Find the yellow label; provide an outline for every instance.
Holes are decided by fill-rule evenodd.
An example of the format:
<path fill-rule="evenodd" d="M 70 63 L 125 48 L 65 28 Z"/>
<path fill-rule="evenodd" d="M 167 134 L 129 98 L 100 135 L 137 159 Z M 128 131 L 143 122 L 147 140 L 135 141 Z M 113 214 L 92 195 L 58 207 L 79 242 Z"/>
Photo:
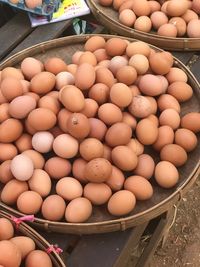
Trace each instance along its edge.
<path fill-rule="evenodd" d="M 63 1 L 62 1 L 57 11 L 53 13 L 53 18 L 57 18 L 61 16 L 66 13 L 67 9 L 75 9 L 77 7 L 81 7 L 81 0 L 65 0 Z"/>

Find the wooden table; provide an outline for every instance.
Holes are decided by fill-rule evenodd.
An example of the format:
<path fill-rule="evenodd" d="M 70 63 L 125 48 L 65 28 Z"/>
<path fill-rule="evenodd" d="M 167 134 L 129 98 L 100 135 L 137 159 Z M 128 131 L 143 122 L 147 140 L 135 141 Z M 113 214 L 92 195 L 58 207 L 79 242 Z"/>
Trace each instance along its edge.
<path fill-rule="evenodd" d="M 68 267 L 126 267 L 131 257 L 132 261 L 132 266 L 141 267 L 147 267 L 164 233 L 171 223 L 173 216 L 173 206 L 171 210 L 152 220 L 136 227 L 124 231 L 104 234 L 86 235 L 81 236 L 66 234 L 46 233 L 40 232 L 51 244 L 58 244 L 64 251 L 62 255 L 63 259 Z M 73 34 L 70 28 L 71 20 L 55 23 L 34 28 L 31 28 L 28 16 L 24 13 L 14 13 L 9 7 L 0 5 L 0 61 L 23 49 L 38 43 L 56 38 L 61 36 Z M 178 52 L 173 54 L 189 67 L 200 82 L 200 58 L 198 52 L 192 52 L 184 53 Z M 96 28 L 95 33 L 101 32 L 104 28 L 100 25 Z M 83 19 L 90 20 L 92 16 L 88 16 Z M 139 248 L 143 243 L 146 247 Z"/>

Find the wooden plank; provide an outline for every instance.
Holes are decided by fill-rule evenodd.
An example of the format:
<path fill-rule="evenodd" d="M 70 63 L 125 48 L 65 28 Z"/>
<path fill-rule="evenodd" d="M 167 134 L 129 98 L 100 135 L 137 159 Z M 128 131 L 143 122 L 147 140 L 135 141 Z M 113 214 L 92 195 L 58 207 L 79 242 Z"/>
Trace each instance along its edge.
<path fill-rule="evenodd" d="M 34 45 L 38 43 L 50 40 L 61 36 L 62 33 L 71 25 L 72 21 L 73 20 L 67 20 L 59 22 L 45 25 L 42 25 L 36 28 L 34 28 L 33 32 L 29 35 L 13 50 L 5 57 L 7 58 L 12 55 L 26 48 Z"/>
<path fill-rule="evenodd" d="M 173 56 L 174 56 L 180 60 L 186 65 L 187 65 L 187 64 L 195 53 L 196 52 L 172 52 Z"/>
<path fill-rule="evenodd" d="M 33 29 L 31 28 L 29 20 L 27 14 L 22 13 L 18 13 L 10 20 L 0 28 L 0 60 L 25 38 Z"/>
<path fill-rule="evenodd" d="M 197 55 L 196 58 L 195 57 L 193 64 L 191 61 L 191 64 L 190 69 L 200 84 L 200 56 Z"/>
<path fill-rule="evenodd" d="M 108 233 L 104 234 L 87 235 L 83 236 L 72 252 L 68 259 L 66 261 L 68 267 L 88 267 L 92 266 L 99 267 L 109 267 L 113 266 L 117 267 L 122 266 L 126 266 L 128 259 L 127 255 L 130 251 L 138 242 L 140 238 L 146 227 L 146 223 L 137 227 L 121 232 Z"/>

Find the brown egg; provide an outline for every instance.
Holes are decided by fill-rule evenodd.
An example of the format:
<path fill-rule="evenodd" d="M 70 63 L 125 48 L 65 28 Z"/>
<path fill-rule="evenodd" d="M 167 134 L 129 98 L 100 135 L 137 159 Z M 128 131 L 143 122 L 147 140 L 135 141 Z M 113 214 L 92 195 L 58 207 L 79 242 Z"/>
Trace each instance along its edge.
<path fill-rule="evenodd" d="M 10 239 L 10 241 L 16 245 L 19 249 L 21 253 L 22 257 L 23 260 L 31 251 L 35 250 L 35 244 L 34 242 L 30 237 L 26 236 L 17 236 Z"/>
<path fill-rule="evenodd" d="M 96 35 L 98 36 L 93 36 L 88 39 L 85 43 L 84 45 L 84 49 L 85 51 L 89 51 L 93 52 L 98 49 L 106 47 L 105 46 L 105 39 L 101 36 Z"/>
<path fill-rule="evenodd" d="M 169 126 L 165 125 L 158 128 L 158 136 L 156 141 L 153 145 L 153 148 L 158 151 L 160 151 L 164 146 L 168 144 L 172 144 L 174 140 L 174 132 L 172 128 Z"/>
<path fill-rule="evenodd" d="M 185 114 L 181 119 L 181 127 L 184 128 L 188 129 L 194 132 L 195 133 L 199 132 L 200 130 L 200 113 L 198 112 L 192 112 Z"/>
<path fill-rule="evenodd" d="M 89 91 L 89 97 L 94 100 L 99 104 L 103 104 L 107 102 L 109 98 L 109 87 L 106 85 L 102 83 L 97 83 L 91 87 Z"/>
<path fill-rule="evenodd" d="M 102 83 L 106 85 L 110 88 L 115 82 L 115 79 L 111 71 L 106 67 L 101 67 L 96 70 L 96 83 Z"/>
<path fill-rule="evenodd" d="M 123 2 L 119 8 L 118 13 L 119 11 L 119 15 L 123 10 L 127 9 L 130 10 L 132 9 L 132 0 L 127 0 Z"/>
<path fill-rule="evenodd" d="M 85 52 L 78 50 L 72 55 L 72 63 L 78 65 L 79 60 L 80 56 Z"/>
<path fill-rule="evenodd" d="M 34 191 L 40 194 L 41 197 L 45 197 L 50 193 L 51 189 L 51 181 L 50 177 L 46 171 L 39 169 L 35 169 L 32 176 L 28 181 L 28 183 L 30 190 Z"/>
<path fill-rule="evenodd" d="M 1 78 L 2 80 L 6 78 L 7 77 L 11 77 L 15 78 L 19 80 L 23 80 L 24 78 L 23 74 L 22 74 L 21 70 L 13 67 L 7 67 L 3 69 L 1 73 Z"/>
<path fill-rule="evenodd" d="M 178 128 L 180 124 L 180 116 L 176 110 L 169 108 L 161 112 L 160 116 L 159 117 L 159 122 L 161 126 L 166 125 L 170 126 L 173 130 L 174 130 Z"/>
<path fill-rule="evenodd" d="M 0 218 L 0 241 L 4 240 L 8 240 L 12 238 L 14 235 L 14 229 L 12 223 L 6 218 Z"/>
<path fill-rule="evenodd" d="M 28 92 L 23 95 L 26 95 L 30 96 L 35 99 L 36 102 L 38 102 L 40 98 L 41 97 L 37 94 L 32 92 Z"/>
<path fill-rule="evenodd" d="M 17 148 L 20 153 L 24 152 L 26 150 L 32 149 L 32 136 L 28 134 L 25 133 L 21 135 L 15 142 L 15 144 Z"/>
<path fill-rule="evenodd" d="M 179 113 L 180 113 L 181 108 L 179 103 L 176 98 L 169 94 L 162 94 L 157 100 L 158 107 L 160 111 L 164 111 L 166 109 L 173 109 Z"/>
<path fill-rule="evenodd" d="M 141 75 L 146 73 L 149 68 L 149 62 L 146 56 L 145 56 L 141 54 L 136 54 L 132 56 L 131 56 L 129 60 L 129 65 L 133 67 L 134 67 L 137 72 L 138 75 Z"/>
<path fill-rule="evenodd" d="M 82 108 L 81 113 L 87 117 L 88 118 L 90 118 L 95 117 L 99 107 L 96 101 L 92 99 L 88 98 L 86 98 L 85 101 L 85 105 L 83 109 Z"/>
<path fill-rule="evenodd" d="M 194 19 L 198 19 L 198 17 L 197 13 L 190 9 L 188 9 L 181 17 L 186 21 L 184 22 L 188 23 L 192 20 Z"/>
<path fill-rule="evenodd" d="M 115 76 L 117 72 L 121 67 L 126 66 L 127 66 L 128 62 L 128 59 L 124 56 L 113 56 L 115 57 L 111 58 L 110 63 L 108 67 Z"/>
<path fill-rule="evenodd" d="M 92 138 L 87 138 L 80 143 L 79 151 L 81 156 L 84 160 L 89 161 L 96 158 L 99 158 L 103 156 L 103 152 L 104 150 L 103 145 L 98 139 Z"/>
<path fill-rule="evenodd" d="M 78 198 L 74 199 L 66 206 L 65 217 L 66 221 L 75 223 L 79 223 L 84 222 L 88 220 L 92 213 L 92 206 L 91 202 L 87 199 L 83 197 Z"/>
<path fill-rule="evenodd" d="M 67 133 L 68 131 L 67 126 L 67 122 L 69 117 L 72 113 L 66 109 L 64 108 L 60 110 L 57 116 L 58 121 L 58 125 L 63 132 Z"/>
<path fill-rule="evenodd" d="M 136 134 L 137 138 L 142 144 L 146 145 L 150 145 L 154 143 L 157 139 L 158 135 L 158 129 L 157 127 L 151 120 L 147 119 L 143 119 L 139 121 L 136 127 Z M 146 134 L 148 131 L 148 135 Z"/>
<path fill-rule="evenodd" d="M 75 86 L 82 90 L 86 90 L 90 88 L 94 84 L 96 76 L 95 70 L 93 66 L 91 64 L 85 63 L 83 63 L 78 66 L 75 76 Z"/>
<path fill-rule="evenodd" d="M 8 102 L 4 96 L 3 95 L 0 89 L 0 104 L 7 103 Z"/>
<path fill-rule="evenodd" d="M 156 75 L 150 74 L 146 74 L 142 76 L 139 82 L 139 88 L 142 93 L 149 96 L 157 96 L 161 94 L 162 92 L 162 83 L 160 79 Z"/>
<path fill-rule="evenodd" d="M 44 199 L 44 200 L 42 204 L 41 211 L 44 218 L 51 221 L 58 221 L 62 219 L 64 215 L 66 207 L 66 205 L 64 199 L 58 195 L 53 194 Z"/>
<path fill-rule="evenodd" d="M 121 10 L 119 14 L 119 21 L 124 25 L 128 27 L 132 27 L 136 19 L 136 15 L 135 14 L 131 9 L 126 8 L 122 10 Z M 123 2 L 125 3 L 128 1 Z"/>
<path fill-rule="evenodd" d="M 150 48 L 148 44 L 144 42 L 140 41 L 137 41 L 129 43 L 126 49 L 126 53 L 128 57 L 132 57 L 133 55 L 140 54 L 146 56 L 144 57 L 148 57 L 150 54 Z"/>
<path fill-rule="evenodd" d="M 167 23 L 162 25 L 158 28 L 157 34 L 161 36 L 172 37 L 176 37 L 178 33 L 178 31 L 175 25 L 171 23 Z"/>
<path fill-rule="evenodd" d="M 126 1 L 124 0 L 113 0 L 113 4 L 112 2 L 113 6 L 113 8 L 116 10 L 118 10 L 121 5 Z"/>
<path fill-rule="evenodd" d="M 126 107 L 131 103 L 132 99 L 132 93 L 129 87 L 126 85 L 122 83 L 116 83 L 111 87 L 110 92 L 110 98 L 112 103 L 120 107 Z"/>
<path fill-rule="evenodd" d="M 81 197 L 83 192 L 83 189 L 79 181 L 72 177 L 64 177 L 59 180 L 56 185 L 56 193 L 66 200 L 69 201 L 76 198 Z"/>
<path fill-rule="evenodd" d="M 0 123 L 1 123 L 11 117 L 10 116 L 10 115 L 8 111 L 9 109 L 9 104 L 7 103 L 3 103 L 1 104 L 0 105 Z"/>
<path fill-rule="evenodd" d="M 144 151 L 144 145 L 139 142 L 136 138 L 132 138 L 128 144 L 127 145 L 137 156 L 141 155 Z"/>
<path fill-rule="evenodd" d="M 179 145 L 184 148 L 186 152 L 189 152 L 193 150 L 197 146 L 198 140 L 195 134 L 191 131 L 187 129 L 182 128 L 177 130 L 176 129 L 175 136 L 175 143 Z"/>
<path fill-rule="evenodd" d="M 0 143 L 0 152 L 1 150 L 0 159 L 0 163 L 1 161 L 3 162 L 7 160 L 11 160 L 12 159 L 16 156 L 18 152 L 16 146 L 15 146 L 11 143 L 6 143 L 8 144 L 2 143 Z"/>
<path fill-rule="evenodd" d="M 20 80 L 21 83 L 23 88 L 23 93 L 28 93 L 30 89 L 30 82 L 26 80 Z"/>
<path fill-rule="evenodd" d="M 119 83 L 123 83 L 127 85 L 129 85 L 133 84 L 136 80 L 137 76 L 137 72 L 136 72 L 135 68 L 134 68 L 131 66 L 125 66 L 121 67 L 118 71 L 117 70 L 116 77 Z"/>
<path fill-rule="evenodd" d="M 169 22 L 170 23 L 174 24 L 176 26 L 177 30 L 177 36 L 180 37 L 185 35 L 186 31 L 186 22 L 184 21 L 185 20 L 179 17 L 174 17 L 170 19 Z"/>
<path fill-rule="evenodd" d="M 19 249 L 15 244 L 10 241 L 6 240 L 0 242 L 0 252 L 1 250 L 0 259 L 0 265 L 4 267 L 19 267 L 21 263 L 21 253 Z"/>
<path fill-rule="evenodd" d="M 74 160 L 72 167 L 72 173 L 74 177 L 82 183 L 86 183 L 89 181 L 85 178 L 84 169 L 85 171 L 85 167 L 87 163 L 87 161 L 85 161 L 85 160 L 81 158 L 78 158 Z"/>
<path fill-rule="evenodd" d="M 111 125 L 118 122 L 122 121 L 122 113 L 119 107 L 118 108 L 115 104 L 109 103 L 105 103 L 99 107 L 98 114 L 99 119 L 101 119 L 105 124 L 110 125 Z"/>
<path fill-rule="evenodd" d="M 78 66 L 79 65 L 73 64 L 69 64 L 68 67 L 68 72 L 72 74 L 74 76 L 77 70 Z"/>
<path fill-rule="evenodd" d="M 153 114 L 151 114 L 146 118 L 152 121 L 156 126 L 157 128 L 159 125 L 159 121 L 157 116 Z"/>
<path fill-rule="evenodd" d="M 112 149 L 108 146 L 105 144 L 103 144 L 104 148 L 103 158 L 107 159 L 108 161 L 112 162 L 111 155 L 111 153 Z"/>
<path fill-rule="evenodd" d="M 42 0 L 37 0 L 31 1 L 29 0 L 25 0 L 25 6 L 26 4 L 27 8 L 31 9 L 34 9 L 42 5 Z"/>
<path fill-rule="evenodd" d="M 113 165 L 112 167 L 112 171 L 111 176 L 107 179 L 106 183 L 113 191 L 117 191 L 121 189 L 122 189 L 124 182 L 125 178 L 123 172 L 118 168 Z"/>
<path fill-rule="evenodd" d="M 67 121 L 67 128 L 69 133 L 74 137 L 80 139 L 87 137 L 90 131 L 90 126 L 88 118 L 83 114 L 81 113 L 72 113 L 69 117 Z"/>
<path fill-rule="evenodd" d="M 152 108 L 151 103 L 147 97 L 139 95 L 132 97 L 132 101 L 128 108 L 129 111 L 134 117 L 139 118 L 144 118 L 148 116 L 152 113 Z"/>
<path fill-rule="evenodd" d="M 167 79 L 170 84 L 176 82 L 183 82 L 187 83 L 188 78 L 186 73 L 181 69 L 176 67 L 172 67 L 166 76 Z"/>
<path fill-rule="evenodd" d="M 95 118 L 89 118 L 90 130 L 89 136 L 88 137 L 96 138 L 97 139 L 101 141 L 102 140 L 103 140 L 106 133 L 107 129 L 106 125 L 100 120 Z"/>
<path fill-rule="evenodd" d="M 44 157 L 37 151 L 33 150 L 27 150 L 22 153 L 23 154 L 24 154 L 28 156 L 32 161 L 34 166 L 34 169 L 43 169 L 43 168 L 45 161 Z"/>
<path fill-rule="evenodd" d="M 174 1 L 169 1 L 169 2 L 166 7 L 167 14 L 172 17 L 182 16 L 187 10 L 188 8 L 188 1 L 184 0 L 180 2 L 179 0 L 172 0 Z"/>
<path fill-rule="evenodd" d="M 161 187 L 166 188 L 170 188 L 176 185 L 179 179 L 179 174 L 177 168 L 171 163 L 167 161 L 161 161 L 156 165 L 155 170 L 155 179 L 156 181 Z"/>
<path fill-rule="evenodd" d="M 135 196 L 137 200 L 146 200 L 151 198 L 153 194 L 153 188 L 149 181 L 143 177 L 142 176 L 134 175 L 133 176 L 129 176 L 125 181 L 124 185 L 124 189 L 129 191 L 133 193 Z"/>
<path fill-rule="evenodd" d="M 180 146 L 176 144 L 168 144 L 163 147 L 160 152 L 160 156 L 161 160 L 168 161 L 175 165 L 177 167 L 179 167 L 185 164 L 187 160 L 187 154 L 185 150 Z"/>
<path fill-rule="evenodd" d="M 101 183 L 106 181 L 110 176 L 112 172 L 112 166 L 109 161 L 103 158 L 95 158 L 87 163 L 87 164 L 84 171 L 85 177 L 88 181 L 97 183 Z"/>
<path fill-rule="evenodd" d="M 24 96 L 19 96 L 14 99 L 13 99 L 9 105 L 8 111 L 10 115 L 14 118 L 21 119 L 25 118 L 32 110 L 36 108 L 36 101 L 33 97 L 26 95 L 22 95 Z"/>
<path fill-rule="evenodd" d="M 48 72 L 50 72 L 56 75 L 61 72 L 63 71 L 67 71 L 67 65 L 64 61 L 64 60 L 58 57 L 50 57 L 52 58 L 48 58 L 44 63 L 45 70 Z"/>
<path fill-rule="evenodd" d="M 192 97 L 193 93 L 193 91 L 192 87 L 188 84 L 184 82 L 178 81 L 170 84 L 167 90 L 167 93 L 173 96 L 180 102 L 184 102 L 188 100 Z"/>
<path fill-rule="evenodd" d="M 42 63 L 42 62 L 37 59 L 33 57 L 26 57 L 26 58 L 22 60 L 21 65 L 21 70 L 24 75 L 26 79 L 30 80 L 37 74 L 43 71 L 44 67 Z"/>
<path fill-rule="evenodd" d="M 40 209 L 43 201 L 42 198 L 39 193 L 38 193 L 34 191 L 26 191 L 22 193 L 21 193 L 17 199 L 17 207 L 19 211 L 25 214 L 36 214 Z"/>
<path fill-rule="evenodd" d="M 135 21 L 134 25 L 134 29 L 139 31 L 146 32 L 146 33 L 150 32 L 150 31 L 152 27 L 152 23 L 149 17 L 147 16 L 142 16 L 138 17 Z"/>
<path fill-rule="evenodd" d="M 44 131 L 49 129 L 53 127 L 56 123 L 56 119 L 57 119 L 55 114 L 49 109 L 45 108 L 39 108 L 35 109 L 29 113 L 28 118 L 27 118 L 30 125 L 32 127 L 36 130 L 39 131 Z"/>
<path fill-rule="evenodd" d="M 158 53 L 151 54 L 149 58 L 150 68 L 151 66 L 152 71 L 156 73 L 157 74 L 163 75 L 168 73 L 173 64 L 173 59 L 170 54 L 166 54 L 166 52 L 156 52 Z"/>
<path fill-rule="evenodd" d="M 97 60 L 95 56 L 92 52 L 88 51 L 84 52 L 80 55 L 78 62 L 79 66 L 80 65 L 84 63 L 87 63 L 93 66 L 96 66 L 97 64 Z"/>
<path fill-rule="evenodd" d="M 15 178 L 14 177 L 11 172 L 10 167 L 11 160 L 7 160 L 3 162 L 0 166 L 0 182 L 4 184 L 5 182 L 5 184 L 11 180 Z"/>
<path fill-rule="evenodd" d="M 1 92 L 5 98 L 8 102 L 12 101 L 14 98 L 23 94 L 23 88 L 21 82 L 16 78 L 11 77 L 7 77 L 6 79 L 5 77 L 1 83 L 0 88 Z"/>
<path fill-rule="evenodd" d="M 99 48 L 101 49 L 98 49 L 93 52 L 96 58 L 98 63 L 104 60 L 110 59 L 110 56 L 108 56 L 105 49 L 103 48 Z"/>
<path fill-rule="evenodd" d="M 152 176 L 154 172 L 155 164 L 154 160 L 153 159 L 150 155 L 146 154 L 142 154 L 138 156 L 138 163 L 135 169 L 134 170 L 134 174 L 141 176 L 149 180 Z"/>
<path fill-rule="evenodd" d="M 156 102 L 157 98 L 156 100 L 155 98 L 150 96 L 146 96 L 146 98 L 150 101 L 151 105 L 152 114 L 151 114 L 147 117 L 150 117 L 157 113 L 157 100 Z"/>
<path fill-rule="evenodd" d="M 43 71 L 37 74 L 31 79 L 30 84 L 30 90 L 38 94 L 44 94 L 49 92 L 54 88 L 56 81 L 55 75 L 51 73 L 46 71 Z"/>
<path fill-rule="evenodd" d="M 111 195 L 113 196 L 109 199 L 107 208 L 110 213 L 115 216 L 122 216 L 127 214 L 131 212 L 134 208 L 136 203 L 136 199 L 133 193 L 127 190 L 121 190 Z"/>
<path fill-rule="evenodd" d="M 38 102 L 38 107 L 41 108 L 45 108 L 50 110 L 56 114 L 57 115 L 61 108 L 61 106 L 59 102 L 55 97 L 49 96 L 46 95 L 41 98 L 40 99 Z"/>
<path fill-rule="evenodd" d="M 148 2 L 149 1 L 143 0 L 135 0 L 133 3 L 132 8 L 134 12 L 138 17 L 141 16 L 147 16 L 149 15 L 151 11 L 150 6 Z"/>
<path fill-rule="evenodd" d="M 55 179 L 59 179 L 69 175 L 69 174 L 71 171 L 71 163 L 66 159 L 58 157 L 50 157 L 45 163 L 44 170 L 48 173 L 51 178 Z"/>
<path fill-rule="evenodd" d="M 132 130 L 130 126 L 125 123 L 121 122 L 120 122 L 113 124 L 107 131 L 105 136 L 105 140 L 107 144 L 111 147 L 119 146 L 120 145 L 127 145 L 130 140 L 132 136 Z"/>
<path fill-rule="evenodd" d="M 23 127 L 22 123 L 18 120 L 17 119 L 9 118 L 0 124 L 0 142 L 6 143 L 8 142 L 12 142 L 18 139 L 21 135 L 23 131 Z"/>
<path fill-rule="evenodd" d="M 57 156 L 68 159 L 68 158 L 72 158 L 77 155 L 79 146 L 78 142 L 75 138 L 68 134 L 62 134 L 58 136 L 54 139 L 53 146 L 53 150 Z M 68 148 L 66 151 L 66 147 Z"/>
<path fill-rule="evenodd" d="M 67 85 L 62 88 L 59 93 L 59 99 L 66 109 L 72 112 L 77 112 L 81 111 L 84 107 L 85 104 L 84 97 L 83 93 L 76 87 L 72 85 Z"/>
<path fill-rule="evenodd" d="M 159 27 L 164 24 L 168 23 L 168 18 L 165 13 L 164 13 L 160 11 L 156 11 L 152 13 L 150 17 L 152 22 L 152 25 L 155 30 L 158 30 Z"/>
<path fill-rule="evenodd" d="M 130 171 L 136 168 L 138 161 L 137 155 L 134 153 L 132 149 L 127 146 L 116 146 L 112 151 L 112 160 L 113 162 L 116 166 L 117 167 L 124 171 Z"/>
<path fill-rule="evenodd" d="M 36 267 L 40 265 L 43 266 L 48 267 L 52 267 L 53 265 L 51 259 L 47 253 L 41 250 L 35 250 L 31 252 L 30 252 L 27 257 L 25 261 L 25 267 Z"/>
<path fill-rule="evenodd" d="M 16 203 L 17 199 L 21 193 L 22 193 L 28 190 L 28 186 L 27 182 L 21 181 L 15 180 L 17 179 L 12 179 L 5 185 L 1 193 L 1 201 L 5 203 L 6 204 L 11 205 Z"/>
<path fill-rule="evenodd" d="M 107 54 L 113 57 L 114 56 L 118 56 L 123 55 L 126 49 L 127 45 L 126 41 L 122 39 L 117 37 L 113 37 L 108 40 L 107 41 L 105 45 L 105 47 Z"/>
<path fill-rule="evenodd" d="M 164 94 L 166 92 L 169 85 L 168 81 L 165 77 L 161 75 L 157 75 L 157 77 L 161 80 L 162 86 L 162 94 Z"/>
<path fill-rule="evenodd" d="M 74 75 L 69 72 L 65 71 L 63 71 L 59 73 L 56 76 L 56 84 L 55 86 L 57 90 L 61 90 L 63 86 L 64 87 L 66 85 L 73 85 L 75 81 L 74 76 Z"/>
<path fill-rule="evenodd" d="M 159 11 L 161 8 L 161 4 L 159 2 L 155 1 L 148 1 L 150 7 L 151 13 L 156 12 L 154 11 Z"/>
<path fill-rule="evenodd" d="M 137 122 L 134 116 L 133 116 L 128 112 L 123 112 L 123 115 L 122 122 L 127 124 L 128 125 L 133 129 L 135 129 L 137 124 Z"/>
<path fill-rule="evenodd" d="M 84 197 L 91 201 L 92 204 L 95 205 L 100 205 L 104 204 L 108 201 L 112 194 L 112 192 L 109 186 L 104 183 L 88 183 L 84 188 L 84 194 L 83 192 Z"/>

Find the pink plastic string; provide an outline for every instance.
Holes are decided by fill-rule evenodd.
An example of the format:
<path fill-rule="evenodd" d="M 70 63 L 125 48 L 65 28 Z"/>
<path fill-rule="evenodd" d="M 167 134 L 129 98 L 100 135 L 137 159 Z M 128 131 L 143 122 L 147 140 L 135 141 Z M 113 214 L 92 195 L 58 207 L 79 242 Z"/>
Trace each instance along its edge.
<path fill-rule="evenodd" d="M 54 251 L 55 252 L 59 254 L 63 252 L 63 250 L 56 245 L 50 245 L 49 248 L 46 249 L 46 252 L 49 254 Z"/>
<path fill-rule="evenodd" d="M 12 221 L 16 224 L 16 228 L 18 228 L 21 222 L 25 221 L 29 221 L 33 222 L 35 218 L 34 215 L 27 215 L 25 216 L 19 217 L 19 218 L 12 216 L 11 217 Z"/>

